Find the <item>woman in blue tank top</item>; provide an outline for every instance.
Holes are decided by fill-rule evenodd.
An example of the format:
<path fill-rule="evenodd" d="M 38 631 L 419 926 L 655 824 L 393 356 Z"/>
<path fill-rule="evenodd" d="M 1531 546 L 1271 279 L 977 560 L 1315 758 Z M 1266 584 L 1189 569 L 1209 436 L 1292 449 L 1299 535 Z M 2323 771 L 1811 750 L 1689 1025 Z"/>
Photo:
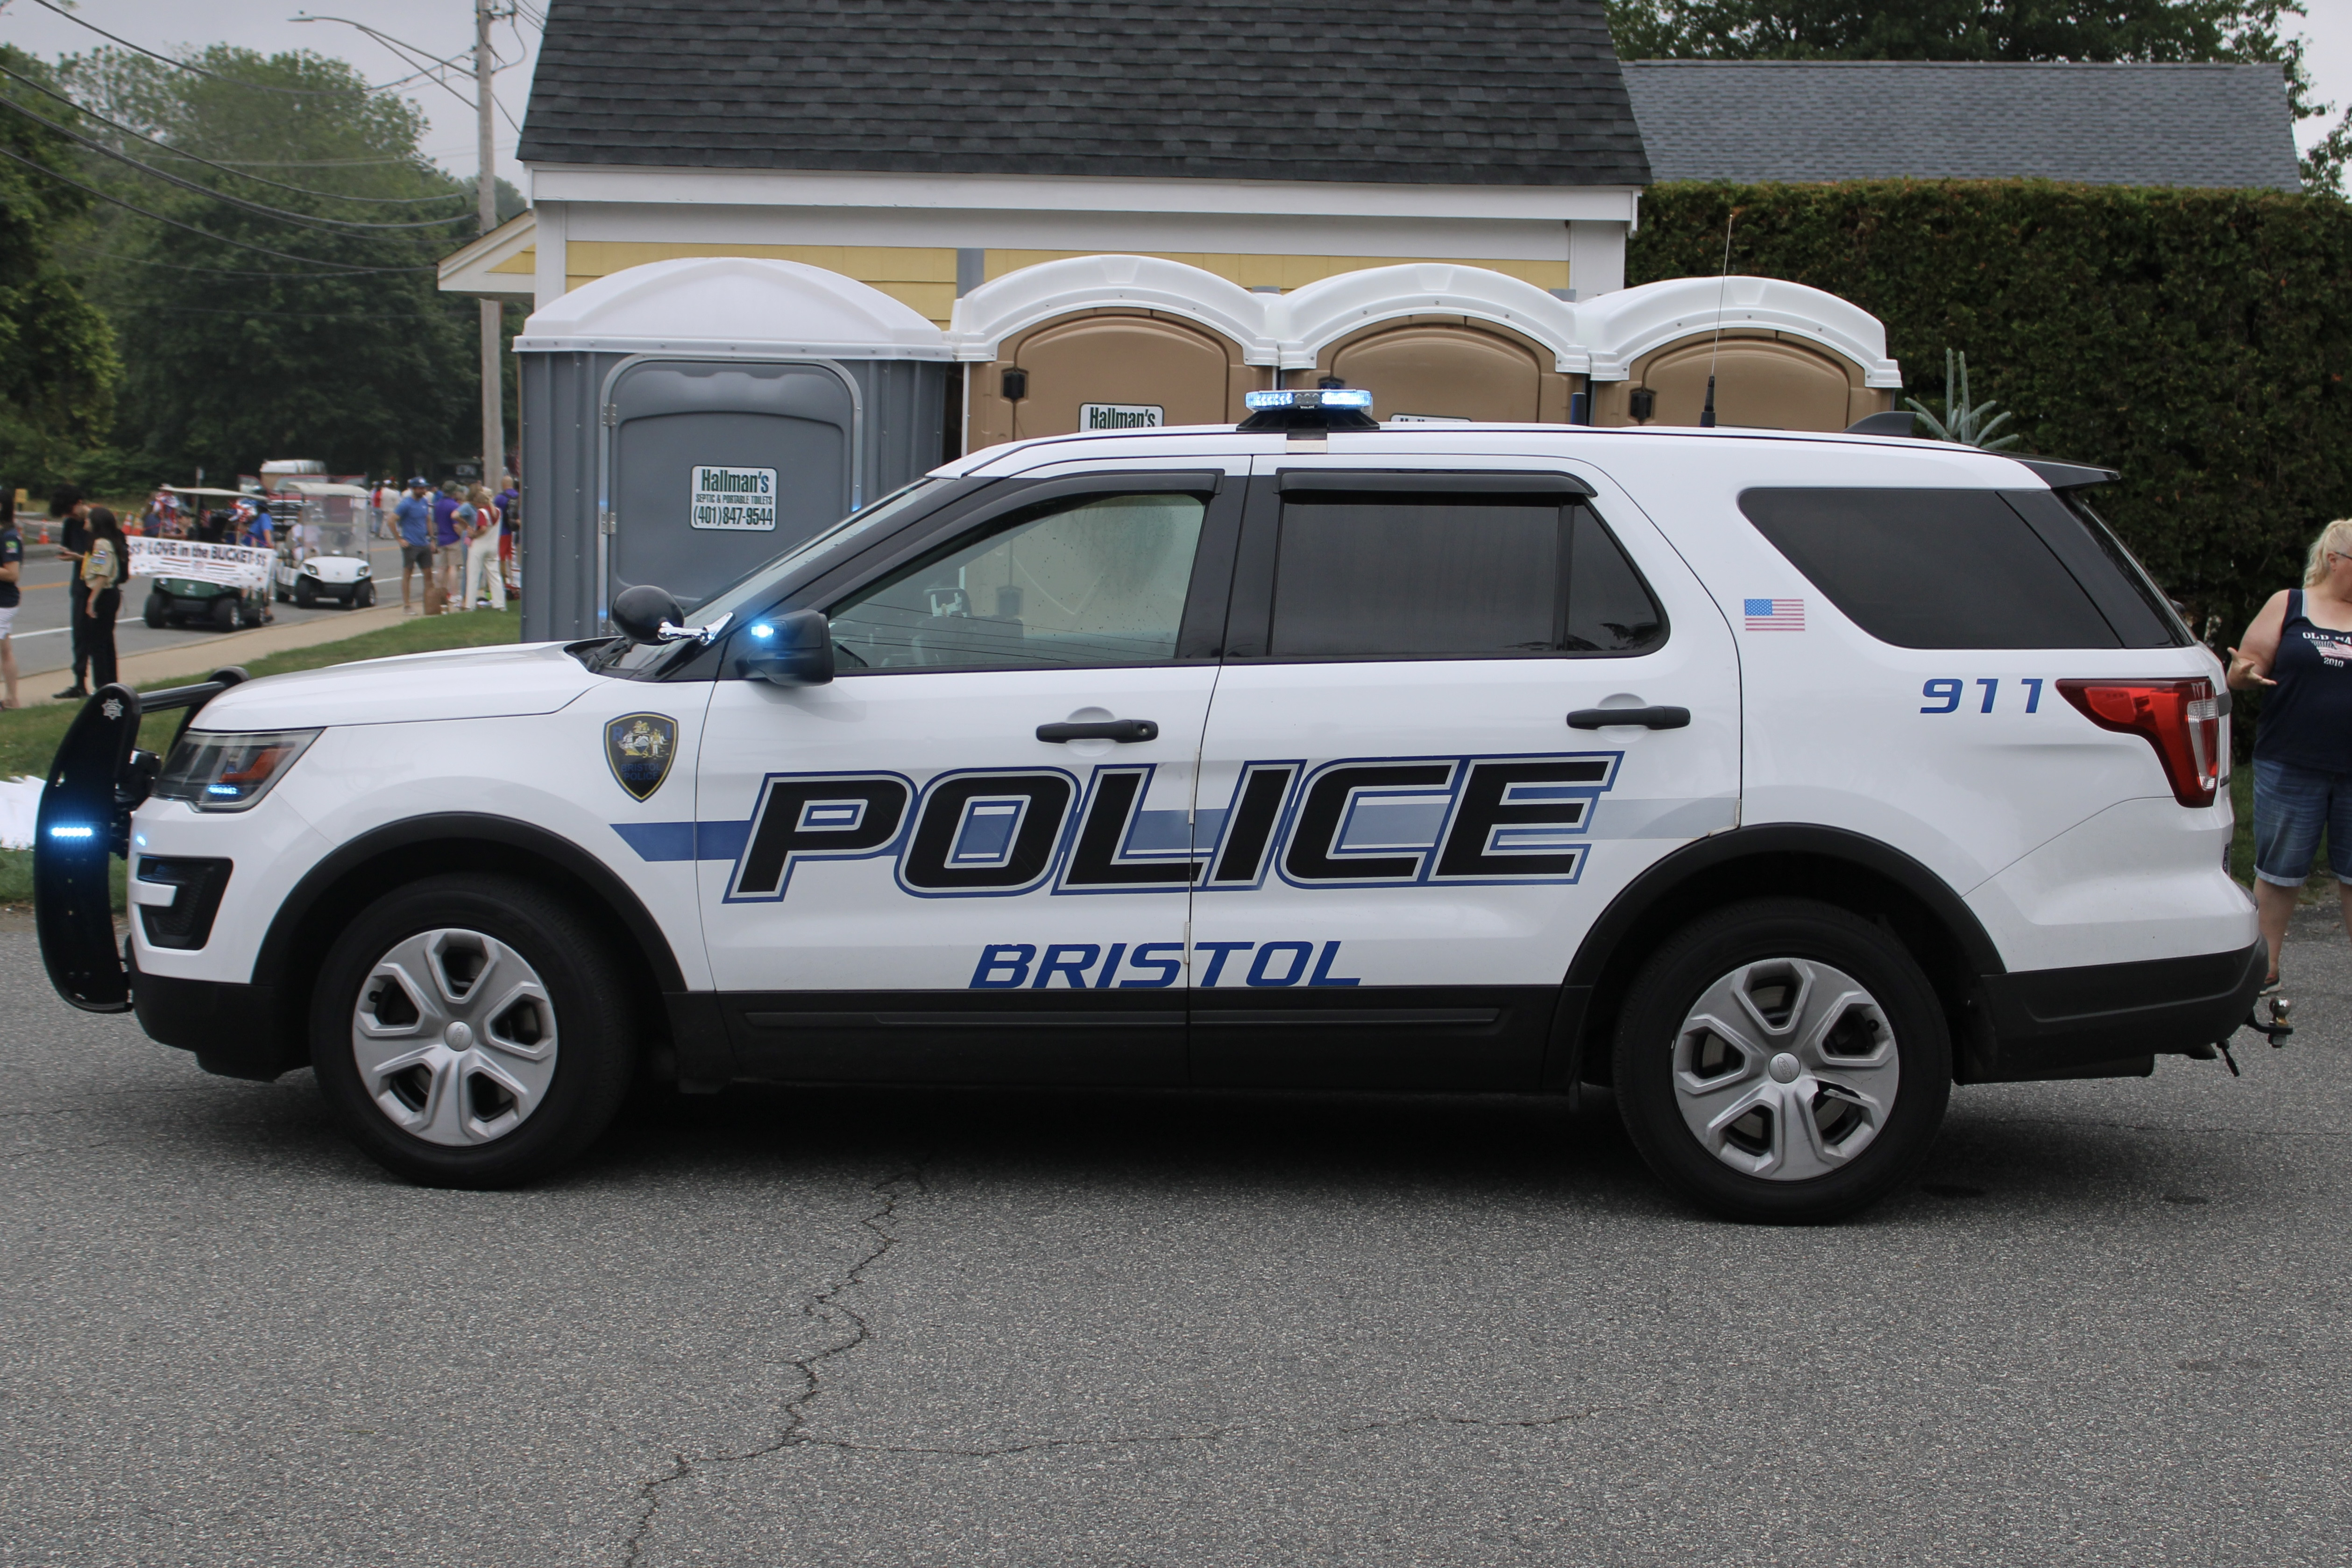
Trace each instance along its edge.
<path fill-rule="evenodd" d="M 2324 829 L 2347 931 L 2352 931 L 2352 519 L 2328 523 L 2310 550 L 2303 589 L 2275 593 L 2254 619 L 2239 647 L 2231 648 L 2228 681 L 2234 689 L 2267 689 L 2253 752 L 2256 901 L 2270 959 L 2266 991 L 2277 986 L 2281 947 L 2297 896 L 2314 864 Z"/>

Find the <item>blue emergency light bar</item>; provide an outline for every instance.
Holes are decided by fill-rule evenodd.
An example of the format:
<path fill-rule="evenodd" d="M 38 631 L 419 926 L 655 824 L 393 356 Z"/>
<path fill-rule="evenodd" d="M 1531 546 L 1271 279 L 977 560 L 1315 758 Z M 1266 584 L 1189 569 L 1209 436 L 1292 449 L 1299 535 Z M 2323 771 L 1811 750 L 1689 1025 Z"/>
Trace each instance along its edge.
<path fill-rule="evenodd" d="M 1276 409 L 1342 408 L 1370 410 L 1373 404 L 1372 395 L 1368 389 L 1328 388 L 1262 391 L 1245 394 L 1245 405 L 1252 411 Z"/>
<path fill-rule="evenodd" d="M 1303 438 L 1319 439 L 1332 430 L 1375 430 L 1380 427 L 1371 416 L 1372 393 L 1363 388 L 1328 388 L 1255 391 L 1245 395 L 1245 405 L 1251 412 L 1237 428 L 1249 434 L 1285 430 Z"/>

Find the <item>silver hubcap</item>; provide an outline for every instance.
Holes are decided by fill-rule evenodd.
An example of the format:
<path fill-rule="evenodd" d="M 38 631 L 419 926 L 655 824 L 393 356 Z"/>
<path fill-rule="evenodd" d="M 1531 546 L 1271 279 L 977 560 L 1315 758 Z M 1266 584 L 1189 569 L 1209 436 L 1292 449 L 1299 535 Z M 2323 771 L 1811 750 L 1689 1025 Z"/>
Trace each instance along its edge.
<path fill-rule="evenodd" d="M 409 936 L 379 958 L 362 987 L 352 1026 L 352 1049 L 363 1083 L 378 1108 L 401 1129 L 430 1142 L 452 1146 L 476 1145 L 510 1133 L 537 1110 L 554 1075 L 558 1045 L 555 1016 L 541 978 L 515 950 L 480 932 L 443 928 Z"/>
<path fill-rule="evenodd" d="M 1703 992 L 1676 1035 L 1672 1071 L 1679 1107 L 1694 1136 L 1717 1158 L 1745 1173 L 1773 1180 L 1799 1181 L 1824 1174 L 1851 1161 L 1875 1138 L 1894 1107 L 1899 1070 L 1895 1036 L 1881 1008 L 1861 984 L 1841 971 L 1818 962 L 1783 957 L 1749 963 L 1722 977 Z"/>

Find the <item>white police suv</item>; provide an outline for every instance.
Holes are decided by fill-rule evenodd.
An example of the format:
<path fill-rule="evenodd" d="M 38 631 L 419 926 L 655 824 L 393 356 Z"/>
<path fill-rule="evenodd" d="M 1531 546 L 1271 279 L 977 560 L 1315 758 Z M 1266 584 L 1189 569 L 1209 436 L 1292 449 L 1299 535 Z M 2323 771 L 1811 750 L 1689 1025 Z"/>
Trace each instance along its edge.
<path fill-rule="evenodd" d="M 436 654 L 89 701 L 58 755 L 38 819 L 38 927 L 53 982 L 79 1006 L 122 1010 L 213 1072 L 265 1079 L 308 1063 L 351 1134 L 387 1167 L 421 1182 L 488 1186 L 549 1172 L 600 1134 L 635 1081 L 961 1082 L 1567 1093 L 1604 1083 L 1660 1177 L 1724 1214 L 1794 1221 L 1847 1213 L 1906 1178 L 1928 1149 L 1953 1083 L 2144 1075 L 2159 1053 L 2207 1058 L 2247 1014 L 2263 969 L 2252 904 L 2228 875 L 2227 705 L 2217 664 L 2081 498 L 2106 471 L 1855 434 L 1372 424 L 1356 394 L 1273 395 L 1244 426 L 1029 440 L 953 462 L 685 613 L 658 587 L 622 593 L 611 639 Z M 106 905 L 109 854 L 128 856 L 134 921 L 119 953 Z M 180 733 L 139 751 L 141 713 L 178 708 Z"/>

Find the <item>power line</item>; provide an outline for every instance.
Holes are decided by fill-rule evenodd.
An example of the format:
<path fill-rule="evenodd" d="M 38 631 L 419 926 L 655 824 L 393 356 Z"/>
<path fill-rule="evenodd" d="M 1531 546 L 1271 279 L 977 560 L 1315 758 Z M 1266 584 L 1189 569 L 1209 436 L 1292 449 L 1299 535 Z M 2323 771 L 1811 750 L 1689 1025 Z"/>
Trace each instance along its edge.
<path fill-rule="evenodd" d="M 284 252 L 222 236 L 150 210 L 60 174 L 37 161 L 0 146 L 0 156 L 65 185 L 138 215 L 212 241 L 277 258 L 336 268 L 336 272 L 319 276 L 351 274 L 438 272 L 437 264 L 401 267 L 372 266 L 347 263 Z"/>
<path fill-rule="evenodd" d="M 457 316 L 418 312 L 370 313 L 288 311 L 264 308 L 216 308 L 142 304 L 139 307 L 140 312 L 201 313 L 284 320 L 347 321 L 458 321 Z"/>
<path fill-rule="evenodd" d="M 116 261 L 213 276 L 284 279 L 313 279 L 354 277 L 366 273 L 413 270 L 409 268 L 363 268 L 344 272 L 289 272 L 270 270 L 215 268 L 160 260 L 117 252 L 99 250 L 86 246 L 60 245 L 59 249 L 96 259 Z"/>
<path fill-rule="evenodd" d="M 246 80 L 184 62 L 132 42 L 102 29 L 48 0 L 35 0 L 36 4 L 69 21 L 115 43 L 183 70 L 244 88 L 299 97 L 348 98 L 369 90 L 363 87 L 332 89 L 302 89 Z"/>
<path fill-rule="evenodd" d="M 433 197 L 389 198 L 349 195 L 289 184 L 247 173 L 221 163 L 173 148 L 159 139 L 97 113 L 34 79 L 0 64 L 0 73 L 62 103 L 97 122 L 162 149 L 166 154 L 217 169 L 233 176 L 289 192 L 338 200 L 379 205 L 418 205 L 462 198 L 465 193 L 454 192 Z"/>
<path fill-rule="evenodd" d="M 320 217 L 256 203 L 162 170 L 53 121 L 11 99 L 0 95 L 0 105 L 87 149 L 181 188 L 260 216 L 321 232 L 415 230 L 473 221 L 474 214 L 461 214 L 442 219 L 403 222 L 375 222 Z"/>

